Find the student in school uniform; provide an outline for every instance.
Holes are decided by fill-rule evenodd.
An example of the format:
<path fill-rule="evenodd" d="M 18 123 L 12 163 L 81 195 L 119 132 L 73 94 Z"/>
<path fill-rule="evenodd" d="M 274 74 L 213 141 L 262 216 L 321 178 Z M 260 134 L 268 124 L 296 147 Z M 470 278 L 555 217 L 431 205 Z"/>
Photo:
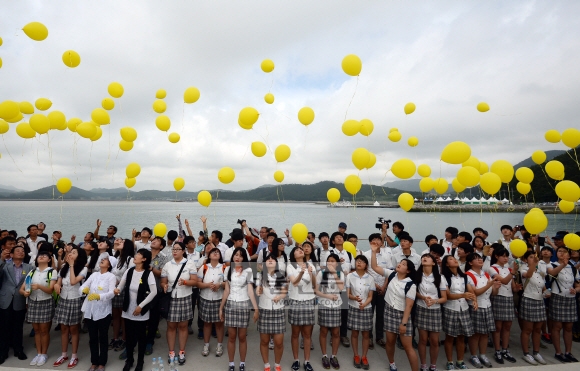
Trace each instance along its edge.
<path fill-rule="evenodd" d="M 394 272 L 389 275 L 390 270 L 381 268 L 377 263 L 376 255 L 381 246 L 374 241 L 370 243 L 373 252 L 371 260 L 371 266 L 377 273 L 382 274 L 389 280 L 385 297 L 384 326 L 387 340 L 386 351 L 389 362 L 389 367 L 390 371 L 396 371 L 397 367 L 394 361 L 395 344 L 398 334 L 411 367 L 412 371 L 418 371 L 419 367 L 417 355 L 414 350 L 412 345 L 413 325 L 411 315 L 411 311 L 415 301 L 416 293 L 416 286 L 411 278 L 416 274 L 415 264 L 410 260 L 405 258 L 399 261 Z"/>
<path fill-rule="evenodd" d="M 253 319 L 255 323 L 259 317 L 259 310 L 254 296 L 253 279 L 253 272 L 250 266 L 246 249 L 242 247 L 236 247 L 232 255 L 231 263 L 224 273 L 226 278 L 224 291 L 219 310 L 220 320 L 225 321 L 224 325 L 228 330 L 228 341 L 229 371 L 235 371 L 235 367 L 234 363 L 236 340 L 239 340 L 240 363 L 239 368 L 240 371 L 245 371 L 245 363 L 247 351 L 247 330 L 250 318 L 251 309 L 254 309 Z"/>
<path fill-rule="evenodd" d="M 576 296 L 577 290 L 580 291 L 580 275 L 575 267 L 569 263 L 570 256 L 567 248 L 562 246 L 557 248 L 556 253 L 558 261 L 549 265 L 547 271 L 550 276 L 554 277 L 551 287 L 552 293 L 549 305 L 549 317 L 552 321 L 552 325 L 551 338 L 556 352 L 555 358 L 562 362 L 579 362 L 571 353 L 572 343 L 572 331 L 573 323 L 578 319 L 576 311 Z M 562 353 L 560 335 L 563 330 L 564 347 L 566 352 Z"/>
<path fill-rule="evenodd" d="M 457 259 L 456 250 L 457 246 L 456 245 L 456 239 L 459 232 L 457 228 L 453 227 L 447 227 L 444 234 L 445 238 L 440 240 L 439 243 L 444 249 L 444 256 L 451 255 Z"/>
<path fill-rule="evenodd" d="M 538 264 L 538 256 L 533 252 L 529 251 L 524 254 L 519 270 L 523 283 L 523 294 L 520 303 L 519 315 L 522 322 L 521 334 L 520 338 L 523 355 L 522 359 L 532 365 L 545 364 L 547 363 L 539 353 L 541 337 L 542 327 L 547 319 L 544 302 L 544 298 L 550 297 L 550 291 L 546 289 L 545 280 L 546 273 L 545 268 Z M 529 354 L 529 346 L 530 334 L 532 338 L 533 354 Z"/>
<path fill-rule="evenodd" d="M 446 255 L 442 261 L 442 268 L 441 273 L 446 281 L 448 289 L 447 300 L 443 307 L 443 330 L 446 336 L 444 344 L 445 352 L 447 359 L 446 370 L 463 369 L 468 369 L 464 362 L 465 344 L 464 338 L 472 336 L 474 332 L 473 323 L 470 314 L 467 300 L 474 300 L 473 308 L 477 308 L 477 301 L 473 292 L 473 288 L 468 282 L 467 277 L 459 267 L 459 261 L 451 255 Z M 456 348 L 457 360 L 455 364 L 453 362 L 453 351 L 454 339 Z"/>
<path fill-rule="evenodd" d="M 370 366 L 367 357 L 369 346 L 369 334 L 372 328 L 373 323 L 372 319 L 373 315 L 371 300 L 375 290 L 375 281 L 367 272 L 369 265 L 368 259 L 363 255 L 358 255 L 355 259 L 355 271 L 349 274 L 346 279 L 347 295 L 349 299 L 348 318 L 348 327 L 351 331 L 351 343 L 353 350 L 354 357 L 353 362 L 355 368 L 361 368 L 368 370 Z M 362 332 L 362 351 L 360 356 L 358 350 L 358 338 L 359 332 Z"/>
<path fill-rule="evenodd" d="M 341 267 L 345 277 L 353 270 L 354 262 L 354 256 L 349 252 L 344 249 L 344 234 L 340 232 L 334 232 L 331 236 L 330 241 L 334 246 L 332 253 L 337 255 L 340 259 Z M 350 343 L 347 332 L 348 309 L 342 308 L 341 311 L 341 319 L 340 332 L 341 342 L 343 346 L 350 347 Z M 341 298 L 343 302 L 347 301 L 345 288 L 341 293 Z"/>
<path fill-rule="evenodd" d="M 87 256 L 85 250 L 75 246 L 71 250 L 66 256 L 64 260 L 65 262 L 58 276 L 58 280 L 54 287 L 55 292 L 60 296 L 56 308 L 54 321 L 61 325 L 61 343 L 62 353 L 52 366 L 57 367 L 68 361 L 69 333 L 72 344 L 72 354 L 67 368 L 74 368 L 78 363 L 78 352 L 80 324 L 82 320 L 82 296 L 79 290 L 82 281 L 87 275 L 88 270 L 85 266 L 87 262 Z"/>
<path fill-rule="evenodd" d="M 114 243 L 114 255 L 117 260 L 117 265 L 113 269 L 112 273 L 116 276 L 117 284 L 119 283 L 123 275 L 127 269 L 134 266 L 133 259 L 135 252 L 135 246 L 132 240 L 117 238 Z M 125 328 L 125 324 L 122 315 L 122 311 L 124 296 L 124 292 L 121 292 L 121 294 L 114 297 L 113 302 L 112 318 L 113 326 L 113 337 L 110 342 L 109 349 L 113 349 L 116 351 L 124 350 L 125 348 L 126 336 L 127 332 Z M 124 351 L 122 357 L 125 359 L 126 352 Z M 122 328 L 122 336 L 119 335 Z"/>
<path fill-rule="evenodd" d="M 28 309 L 26 315 L 26 321 L 32 323 L 35 334 L 35 343 L 37 351 L 37 355 L 30 363 L 31 366 L 41 366 L 45 364 L 48 358 L 47 352 L 50 341 L 50 328 L 54 315 L 55 308 L 52 293 L 58 276 L 56 272 L 50 267 L 52 258 L 50 252 L 41 248 L 36 255 L 35 262 L 36 269 L 30 271 L 20 289 L 20 294 L 28 298 Z M 27 281 L 30 281 L 30 287 L 27 287 Z"/>
<path fill-rule="evenodd" d="M 332 366 L 335 369 L 340 368 L 337 357 L 340 340 L 341 310 L 342 303 L 341 292 L 343 291 L 346 277 L 341 270 L 340 258 L 336 254 L 332 253 L 326 258 L 325 267 L 316 275 L 316 284 L 315 293 L 318 298 L 318 324 L 320 328 L 319 340 L 322 353 L 322 364 L 324 369 L 328 369 Z M 330 359 L 327 353 L 327 340 L 328 332 L 332 333 L 331 334 L 332 353 Z"/>
<path fill-rule="evenodd" d="M 447 301 L 447 284 L 440 274 L 437 262 L 431 254 L 428 253 L 421 256 L 421 264 L 416 274 L 415 282 L 418 288 L 416 296 L 417 298 L 415 318 L 415 322 L 419 331 L 419 339 L 418 350 L 420 361 L 420 367 L 422 371 L 436 371 L 436 367 L 439 349 L 439 334 L 442 330 L 442 318 L 441 305 Z M 427 368 L 426 351 L 428 341 L 430 345 L 430 357 L 431 365 Z"/>
<path fill-rule="evenodd" d="M 288 285 L 285 274 L 279 271 L 279 264 L 275 256 L 268 255 L 264 262 L 264 268 L 262 272 L 258 274 L 257 283 L 257 294 L 259 297 L 259 310 L 258 331 L 260 334 L 260 350 L 264 364 L 264 371 L 270 371 L 269 354 L 269 344 L 270 338 L 273 338 L 274 350 L 275 371 L 281 371 L 281 360 L 284 348 L 284 334 L 286 330 L 286 323 L 284 306 L 284 302 L 288 292 Z"/>

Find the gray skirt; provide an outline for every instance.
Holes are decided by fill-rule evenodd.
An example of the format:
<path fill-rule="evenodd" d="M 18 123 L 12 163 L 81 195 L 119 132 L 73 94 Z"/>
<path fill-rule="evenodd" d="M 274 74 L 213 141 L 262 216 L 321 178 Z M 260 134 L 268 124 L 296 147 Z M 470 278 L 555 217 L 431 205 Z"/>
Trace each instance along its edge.
<path fill-rule="evenodd" d="M 522 320 L 530 322 L 543 322 L 547 320 L 546 311 L 544 303 L 544 300 L 536 300 L 523 296 L 522 297 L 520 303 L 520 308 L 519 315 Z"/>
<path fill-rule="evenodd" d="M 115 295 L 112 300 L 112 307 L 114 308 L 118 308 L 122 309 L 123 307 L 123 303 L 125 294 L 125 290 L 122 290 L 119 295 Z"/>
<path fill-rule="evenodd" d="M 352 330 L 361 331 L 371 331 L 373 324 L 373 310 L 371 306 L 362 310 L 356 307 L 349 306 L 348 310 L 347 325 L 348 329 Z"/>
<path fill-rule="evenodd" d="M 207 300 L 200 297 L 200 303 L 199 314 L 202 321 L 206 323 L 212 323 L 221 322 L 219 315 L 219 308 L 221 303 L 221 299 L 213 300 Z"/>
<path fill-rule="evenodd" d="M 469 310 L 455 311 L 444 307 L 443 312 L 443 330 L 445 334 L 454 337 L 460 336 L 464 336 L 471 337 L 474 333 L 473 323 L 470 315 Z"/>
<path fill-rule="evenodd" d="M 285 308 L 277 309 L 265 309 L 259 308 L 258 332 L 261 334 L 280 334 L 286 332 Z"/>
<path fill-rule="evenodd" d="M 56 307 L 54 321 L 55 322 L 66 326 L 70 326 L 80 324 L 82 320 L 82 314 L 81 307 L 82 309 L 83 298 L 81 297 L 74 299 L 64 299 L 60 297 Z"/>
<path fill-rule="evenodd" d="M 291 299 L 288 304 L 288 322 L 292 325 L 298 326 L 315 325 L 315 299 L 313 299 L 302 301 L 293 300 Z"/>
<path fill-rule="evenodd" d="M 488 334 L 496 331 L 494 316 L 491 307 L 487 308 L 482 308 L 480 307 L 475 311 L 471 305 L 469 310 L 473 325 L 475 333 L 480 334 Z"/>
<path fill-rule="evenodd" d="M 496 321 L 513 321 L 515 317 L 515 310 L 513 297 L 502 296 L 498 295 L 492 295 L 491 297 L 493 316 Z"/>
<path fill-rule="evenodd" d="M 567 297 L 557 294 L 552 294 L 550 297 L 549 309 L 548 314 L 549 318 L 553 321 L 560 322 L 576 322 L 578 318 L 576 310 L 576 302 L 575 297 Z"/>
<path fill-rule="evenodd" d="M 177 323 L 189 320 L 193 318 L 192 295 L 181 298 L 172 298 L 167 319 L 167 322 L 172 322 Z"/>
<path fill-rule="evenodd" d="M 384 331 L 399 334 L 399 326 L 401 325 L 404 313 L 404 311 L 397 310 L 392 307 L 387 303 L 385 303 L 384 318 Z M 412 336 L 413 332 L 413 325 L 411 316 L 410 314 L 407 324 L 405 333 L 400 335 Z"/>
<path fill-rule="evenodd" d="M 32 323 L 47 323 L 53 321 L 55 311 L 54 300 L 52 298 L 38 301 L 30 300 L 28 302 L 28 308 L 26 314 L 26 321 Z"/>
<path fill-rule="evenodd" d="M 230 300 L 227 300 L 225 305 L 224 314 L 225 320 L 225 324 L 224 324 L 226 328 L 232 327 L 233 328 L 247 328 L 249 323 L 250 317 L 251 307 L 250 300 L 247 300 L 238 302 Z"/>
<path fill-rule="evenodd" d="M 331 308 L 320 305 L 318 307 L 318 325 L 322 327 L 331 328 L 340 327 L 341 323 L 341 307 Z"/>
<path fill-rule="evenodd" d="M 415 322 L 418 329 L 430 332 L 442 332 L 442 313 L 441 308 L 426 308 L 416 304 Z"/>

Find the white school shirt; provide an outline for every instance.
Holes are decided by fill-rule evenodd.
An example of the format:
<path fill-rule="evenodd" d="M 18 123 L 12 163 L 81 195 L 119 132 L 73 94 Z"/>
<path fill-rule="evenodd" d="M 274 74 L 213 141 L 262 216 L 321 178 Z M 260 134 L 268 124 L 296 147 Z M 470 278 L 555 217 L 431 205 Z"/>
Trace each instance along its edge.
<path fill-rule="evenodd" d="M 116 277 L 118 284 L 122 278 L 127 269 L 135 266 L 133 257 L 130 257 L 127 263 L 120 267 L 119 269 L 118 264 L 118 263 L 113 267 L 112 272 Z"/>
<path fill-rule="evenodd" d="M 452 275 L 450 280 L 450 284 L 448 287 L 449 293 L 456 294 L 462 294 L 468 292 L 468 290 L 465 284 L 465 279 L 459 275 Z M 469 309 L 469 307 L 465 298 L 450 300 L 449 298 L 444 304 L 444 308 L 455 311 L 465 311 Z M 445 277 L 441 276 L 443 280 L 446 280 Z"/>
<path fill-rule="evenodd" d="M 315 298 L 314 290 L 312 286 L 311 276 L 307 269 L 303 274 L 300 281 L 296 286 L 291 282 L 289 282 L 289 298 L 293 300 L 300 301 L 305 301 L 310 300 Z M 288 264 L 287 271 L 287 276 L 289 279 L 291 281 L 299 275 L 301 268 L 297 268 L 292 265 L 294 264 Z M 313 268 L 313 273 L 317 271 L 312 263 L 306 263 Z"/>
<path fill-rule="evenodd" d="M 167 292 L 172 292 L 171 298 L 183 298 L 192 295 L 192 289 L 190 286 L 177 284 L 172 291 L 172 287 L 182 266 L 185 265 L 179 279 L 190 280 L 192 276 L 196 274 L 195 266 L 187 258 L 183 258 L 178 265 L 173 258 L 162 267 L 161 278 L 167 278 L 168 282 Z"/>
<path fill-rule="evenodd" d="M 137 303 L 137 298 L 138 290 L 144 271 L 138 272 L 134 269 L 133 272 L 129 288 L 129 303 L 128 310 L 121 313 L 123 318 L 135 321 L 145 321 L 149 319 L 150 311 L 142 315 L 140 314 L 134 317 L 133 313 L 138 305 L 142 308 L 152 301 L 157 293 L 157 289 L 154 274 L 150 271 L 147 281 L 149 288 L 149 294 L 141 303 Z M 123 275 L 121 281 L 117 287 L 122 293 L 125 287 L 128 270 Z"/>
<path fill-rule="evenodd" d="M 279 249 L 279 256 L 277 257 L 278 267 L 280 272 L 285 273 L 287 269 L 287 265 L 283 255 L 281 251 Z M 262 250 L 262 251 L 258 253 L 257 263 L 263 263 L 264 259 L 264 250 Z M 266 249 L 266 257 L 271 253 Z"/>
<path fill-rule="evenodd" d="M 49 286 L 48 279 L 48 274 L 50 271 L 52 272 L 51 281 L 56 281 L 58 278 L 58 272 L 50 267 L 48 267 L 41 271 L 37 268 L 33 271 L 34 273 L 32 277 L 31 284 L 37 284 L 40 286 Z M 52 295 L 45 292 L 39 289 L 31 290 L 30 296 L 28 297 L 28 301 L 40 301 L 50 299 L 52 299 Z"/>
<path fill-rule="evenodd" d="M 80 286 L 79 291 L 80 294 L 85 287 L 89 287 L 89 294 L 95 293 L 100 295 L 99 300 L 88 301 L 88 295 L 84 301 L 81 310 L 84 314 L 84 318 L 90 319 L 97 321 L 106 317 L 112 313 L 112 300 L 114 296 L 114 291 L 116 283 L 116 277 L 111 272 L 107 272 L 102 275 L 99 270 L 91 274 L 85 283 Z"/>
<path fill-rule="evenodd" d="M 250 300 L 248 293 L 248 284 L 253 284 L 253 273 L 251 267 L 247 267 L 239 273 L 235 270 L 232 271 L 231 276 L 231 281 L 229 281 L 230 292 L 227 299 L 236 302 L 241 302 L 245 301 Z M 226 281 L 231 267 L 232 266 L 228 266 L 224 272 L 224 277 Z"/>
<path fill-rule="evenodd" d="M 545 277 L 546 271 L 542 267 L 542 265 L 539 265 L 534 273 L 531 278 L 527 279 L 523 277 L 529 271 L 529 267 L 527 263 L 522 262 L 519 270 L 522 276 L 522 282 L 525 287 L 523 294 L 524 297 L 535 300 L 543 300 L 543 291 L 545 287 Z"/>
<path fill-rule="evenodd" d="M 370 291 L 375 291 L 375 283 L 374 279 L 369 274 L 365 272 L 362 277 L 355 271 L 351 273 L 347 276 L 346 283 L 346 287 L 350 288 L 350 292 L 352 296 L 357 296 L 361 298 L 364 303 L 368 298 Z M 359 308 L 359 301 L 349 299 L 348 303 L 350 307 Z M 369 308 L 373 304 L 369 303 L 363 308 Z"/>
<path fill-rule="evenodd" d="M 418 289 L 421 295 L 426 297 L 430 297 L 435 300 L 439 298 L 436 285 L 435 284 L 435 278 L 433 273 L 426 275 L 423 273 L 421 282 Z M 437 303 L 432 304 L 429 308 L 423 299 L 417 299 L 417 305 L 427 309 L 439 309 L 441 305 Z M 447 291 L 447 283 L 445 277 L 441 276 L 441 281 L 439 287 L 439 291 Z"/>
<path fill-rule="evenodd" d="M 497 295 L 502 296 L 509 297 L 513 297 L 512 283 L 513 277 L 508 263 L 504 268 L 498 264 L 495 264 L 488 268 L 487 271 L 492 279 L 497 275 L 504 279 L 507 275 L 512 276 L 512 280 L 510 280 L 506 285 L 502 284 L 499 289 Z"/>
<path fill-rule="evenodd" d="M 137 241 L 133 244 L 135 244 L 135 252 L 136 252 L 141 249 L 145 249 L 151 251 L 151 243 L 152 242 L 148 241 L 145 243 L 144 243 L 141 241 Z"/>
<path fill-rule="evenodd" d="M 224 265 L 219 263 L 214 267 L 209 263 L 203 265 L 199 268 L 197 272 L 198 280 L 204 283 L 210 283 L 214 282 L 216 285 L 220 285 L 225 281 L 224 272 Z M 221 300 L 223 293 L 223 288 L 220 287 L 216 292 L 213 291 L 209 288 L 204 288 L 200 290 L 200 296 L 204 299 L 210 301 Z M 207 270 L 204 277 L 204 267 L 207 267 Z"/>
<path fill-rule="evenodd" d="M 79 288 L 81 285 L 82 280 L 75 285 L 71 285 L 70 277 L 70 273 L 73 267 L 69 267 L 69 269 L 66 275 L 62 280 L 62 283 L 60 297 L 62 299 L 75 299 L 81 297 L 81 293 L 79 292 Z M 77 276 L 81 276 L 84 278 L 86 278 L 88 270 L 85 266 Z"/>
<path fill-rule="evenodd" d="M 406 298 L 410 299 L 415 300 L 416 294 L 416 286 L 417 285 L 413 284 L 405 296 L 405 287 L 407 283 L 413 281 L 408 277 L 402 280 L 399 280 L 397 275 L 395 275 L 387 287 L 387 290 L 384 297 L 385 303 L 390 306 L 394 309 L 400 311 L 404 311 L 406 307 Z"/>
<path fill-rule="evenodd" d="M 441 241 L 441 245 L 444 249 L 444 253 L 442 257 L 442 258 L 448 255 L 452 255 L 451 254 L 453 251 L 453 245 L 452 241 L 448 241 L 444 239 Z M 457 249 L 456 247 L 454 256 L 457 260 Z"/>
<path fill-rule="evenodd" d="M 355 257 L 354 255 L 353 257 L 351 253 L 351 258 L 349 261 L 349 255 L 348 253 L 344 248 L 341 253 L 337 248 L 333 248 L 331 252 L 337 255 L 338 255 L 339 259 L 344 259 L 344 262 L 341 262 L 341 268 L 345 276 L 349 274 L 354 267 L 354 261 Z"/>
<path fill-rule="evenodd" d="M 327 250 L 326 250 L 321 247 L 319 248 L 319 252 L 316 252 L 316 255 L 319 261 L 319 263 L 321 267 L 325 267 L 326 266 L 326 262 L 328 257 L 331 253 L 333 249 L 329 245 Z"/>
<path fill-rule="evenodd" d="M 477 281 L 477 285 L 468 274 L 468 284 L 472 285 L 476 289 L 482 288 L 482 287 L 486 286 L 488 282 L 492 278 L 488 279 L 486 275 L 486 272 L 482 269 L 480 274 L 476 273 L 474 270 L 470 270 L 465 274 L 470 273 L 474 275 Z M 487 308 L 491 307 L 491 302 L 490 298 L 492 290 L 492 286 L 483 293 L 477 297 L 478 308 Z"/>
<path fill-rule="evenodd" d="M 323 271 L 321 270 L 316 277 L 316 283 L 318 290 L 325 294 L 337 295 L 338 297 L 336 301 L 327 298 L 321 297 L 317 297 L 318 304 L 324 307 L 329 308 L 340 308 L 342 304 L 342 299 L 340 295 L 340 291 L 334 275 L 328 272 L 327 279 L 328 280 L 325 285 L 321 285 L 323 276 Z M 343 272 L 340 272 L 340 279 L 344 281 L 345 276 Z"/>
<path fill-rule="evenodd" d="M 231 261 L 232 256 L 235 249 L 234 247 L 229 247 L 225 252 L 223 258 L 224 263 L 230 263 Z"/>
<path fill-rule="evenodd" d="M 230 247 L 225 244 L 226 243 L 221 242 L 220 241 L 216 247 L 220 250 L 222 257 L 222 261 L 225 256 L 225 254 L 226 250 Z"/>
<path fill-rule="evenodd" d="M 383 269 L 383 270 L 388 269 L 392 271 L 388 273 L 392 273 L 393 268 L 392 263 L 392 255 L 390 249 L 383 247 L 379 251 L 376 255 L 377 265 Z M 374 271 L 371 266 L 372 250 L 368 250 L 362 255 L 366 256 L 369 262 L 367 272 L 374 280 L 376 285 L 383 286 L 385 281 L 385 276 L 382 275 Z"/>
<path fill-rule="evenodd" d="M 38 243 L 42 241 L 46 241 L 43 237 L 37 236 L 36 241 L 32 241 L 32 240 L 29 236 L 26 240 L 27 243 L 31 251 L 30 250 L 29 256 L 34 257 L 36 256 L 38 251 L 37 247 Z"/>
<path fill-rule="evenodd" d="M 420 259 L 421 259 L 420 255 L 415 252 L 411 249 L 411 253 L 408 257 L 403 254 L 402 248 L 398 250 L 393 250 L 392 253 L 392 266 L 395 267 L 404 259 L 407 259 L 414 263 L 415 267 L 418 268 L 420 264 Z"/>
<path fill-rule="evenodd" d="M 580 280 L 580 275 L 579 271 L 574 278 L 572 267 L 568 264 L 565 268 L 563 268 L 554 280 L 551 287 L 553 294 L 561 295 L 565 297 L 575 297 L 575 294 L 570 294 L 570 288 L 572 288 L 574 284 L 574 281 Z M 553 262 L 551 268 L 557 267 L 561 264 L 558 262 Z"/>
<path fill-rule="evenodd" d="M 391 254 L 397 253 L 402 251 L 402 247 L 399 245 L 396 246 L 389 249 L 391 249 Z M 417 254 L 417 251 L 413 248 L 411 246 L 410 250 L 413 254 Z"/>
<path fill-rule="evenodd" d="M 262 272 L 257 274 L 256 283 L 257 286 L 262 286 L 262 293 L 259 298 L 259 308 L 271 310 L 280 309 L 284 308 L 284 299 L 278 301 L 277 303 L 273 302 L 273 298 L 281 294 L 283 288 L 287 287 L 288 283 L 286 281 L 284 276 L 277 279 L 280 280 L 284 280 L 284 281 L 278 290 L 276 287 L 276 274 L 271 275 L 266 272 Z M 267 284 L 263 287 L 262 276 L 263 274 L 267 275 Z M 279 274 L 284 275 L 280 271 Z"/>
<path fill-rule="evenodd" d="M 192 253 L 187 253 L 187 260 L 195 266 L 195 274 L 197 274 L 197 270 L 205 261 L 205 257 L 201 257 L 201 253 L 197 251 L 193 250 L 195 251 Z"/>

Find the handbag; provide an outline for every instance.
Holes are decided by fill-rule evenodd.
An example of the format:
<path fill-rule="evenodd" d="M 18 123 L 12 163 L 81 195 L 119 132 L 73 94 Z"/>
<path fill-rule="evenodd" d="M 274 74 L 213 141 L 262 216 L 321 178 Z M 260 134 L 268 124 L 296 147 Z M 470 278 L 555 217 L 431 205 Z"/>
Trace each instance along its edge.
<path fill-rule="evenodd" d="M 169 310 L 171 303 L 171 295 L 177 284 L 179 280 L 181 274 L 186 264 L 182 264 L 182 265 L 174 282 L 171 292 L 164 293 L 160 298 L 159 302 L 160 308 L 160 314 L 162 318 L 166 319 L 168 318 Z"/>

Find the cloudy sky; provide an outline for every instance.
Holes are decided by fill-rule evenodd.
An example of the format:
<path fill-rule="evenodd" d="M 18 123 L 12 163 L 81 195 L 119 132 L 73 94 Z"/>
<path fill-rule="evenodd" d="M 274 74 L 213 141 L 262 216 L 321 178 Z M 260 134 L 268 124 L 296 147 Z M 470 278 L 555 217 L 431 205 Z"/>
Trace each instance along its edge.
<path fill-rule="evenodd" d="M 226 1 L 139 2 L 15 1 L 0 0 L 2 12 L 0 58 L 0 100 L 32 101 L 44 96 L 53 102 L 52 109 L 89 122 L 92 109 L 99 107 L 110 82 L 119 81 L 126 91 L 111 113 L 111 124 L 103 127 L 103 137 L 94 143 L 68 131 L 54 131 L 27 141 L 17 136 L 13 124 L 0 145 L 0 184 L 31 190 L 54 183 L 60 177 L 70 177 L 74 185 L 85 189 L 124 186 L 126 164 L 137 161 L 143 169 L 134 189 L 171 190 L 174 177 L 186 179 L 186 190 L 221 188 L 239 190 L 274 182 L 272 175 L 277 168 L 285 173 L 285 183 L 312 183 L 323 180 L 343 181 L 347 175 L 359 173 L 350 160 L 352 151 L 363 146 L 378 155 L 375 167 L 360 174 L 365 183 L 379 184 L 396 179 L 388 171 L 395 160 L 403 157 L 432 166 L 434 176 L 453 178 L 458 167 L 439 162 L 442 147 L 457 139 L 469 143 L 475 156 L 489 163 L 502 158 L 516 164 L 537 149 L 564 149 L 564 145 L 545 142 L 544 131 L 578 126 L 580 43 L 580 3 L 565 1 L 470 1 L 405 2 L 383 1 Z M 157 130 L 152 106 L 157 89 L 166 89 L 167 114 L 182 139 L 177 145 L 167 141 L 167 133 Z M 265 141 L 272 150 L 283 142 L 292 148 L 290 160 L 277 165 L 272 153 L 259 159 L 250 154 L 251 141 Z M 344 120 L 370 118 L 376 127 L 371 136 L 345 137 L 340 128 Z M 250 132 L 237 126 L 238 111 L 245 106 L 256 107 L 261 117 Z M 132 125 L 139 133 L 133 151 L 118 152 L 119 128 Z M 352 53 L 361 57 L 364 67 L 358 80 L 341 71 L 341 58 Z M 44 42 L 31 41 L 20 28 L 32 21 L 44 22 L 50 33 Z M 297 122 L 297 111 L 304 106 L 312 106 L 317 116 L 308 128 Z M 61 54 L 71 48 L 83 58 L 80 66 L 72 70 L 62 63 Z M 236 170 L 235 182 L 221 186 L 216 172 L 225 165 Z M 183 91 L 190 85 L 202 91 L 198 103 L 184 105 Z M 260 62 L 267 57 L 275 62 L 275 70 L 268 75 L 261 71 Z M 387 135 L 394 126 L 404 135 L 399 143 L 389 142 Z M 416 103 L 416 112 L 406 117 L 402 107 L 408 102 Z M 478 113 L 475 107 L 482 100 L 492 107 L 488 113 Z M 406 144 L 408 136 L 418 136 L 419 145 L 413 149 Z M 267 105 L 262 97 L 268 92 L 275 94 L 275 104 Z"/>

